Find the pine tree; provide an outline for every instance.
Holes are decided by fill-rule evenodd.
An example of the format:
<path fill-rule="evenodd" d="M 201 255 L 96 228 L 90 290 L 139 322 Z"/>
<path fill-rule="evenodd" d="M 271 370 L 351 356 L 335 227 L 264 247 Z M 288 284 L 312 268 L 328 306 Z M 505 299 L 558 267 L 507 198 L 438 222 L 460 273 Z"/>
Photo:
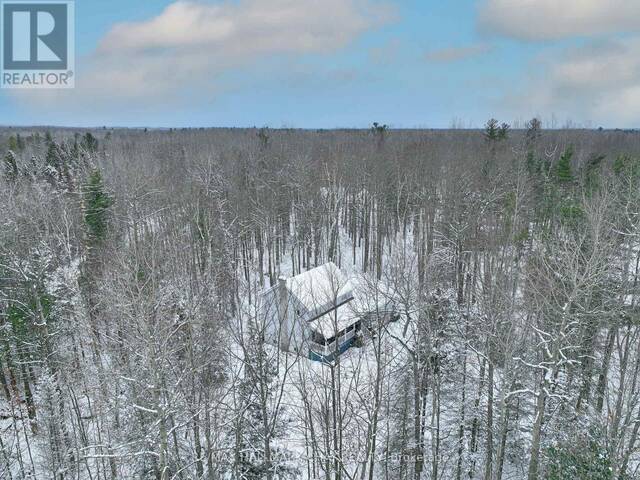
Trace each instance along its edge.
<path fill-rule="evenodd" d="M 499 121 L 494 118 L 490 118 L 485 125 L 485 129 L 484 134 L 486 140 L 490 142 L 497 140 L 499 137 Z"/>
<path fill-rule="evenodd" d="M 46 166 L 53 169 L 58 173 L 61 165 L 61 157 L 58 145 L 52 141 L 48 143 L 48 147 L 45 159 Z"/>
<path fill-rule="evenodd" d="M 385 140 L 388 129 L 388 125 L 384 124 L 380 125 L 377 121 L 372 124 L 371 130 L 376 140 L 376 146 L 380 149 L 384 144 Z"/>
<path fill-rule="evenodd" d="M 99 243 L 106 237 L 108 226 L 109 209 L 113 204 L 113 200 L 106 190 L 99 170 L 94 170 L 90 175 L 87 183 L 84 189 L 84 217 L 88 232 L 89 239 L 93 243 Z"/>
<path fill-rule="evenodd" d="M 613 166 L 613 170 L 617 177 L 628 177 L 632 179 L 640 179 L 640 159 L 634 158 L 627 155 L 619 155 L 614 162 Z"/>
<path fill-rule="evenodd" d="M 55 141 L 49 142 L 45 161 L 46 165 L 44 176 L 56 188 L 64 190 L 64 189 L 73 190 L 73 174 L 77 165 L 77 159 L 73 156 L 73 152 L 64 144 L 58 145 Z"/>
<path fill-rule="evenodd" d="M 497 136 L 498 140 L 507 140 L 510 129 L 510 125 L 508 123 L 504 122 L 503 122 L 499 128 L 498 131 Z"/>
<path fill-rule="evenodd" d="M 556 180 L 560 183 L 568 184 L 574 181 L 571 164 L 571 160 L 573 155 L 573 147 L 569 146 L 561 156 L 556 166 L 555 173 Z"/>
<path fill-rule="evenodd" d="M 9 150 L 13 151 L 17 151 L 18 149 L 18 143 L 16 137 L 12 135 L 12 136 L 9 137 L 8 142 L 8 146 Z"/>
<path fill-rule="evenodd" d="M 95 153 L 98 149 L 99 141 L 88 131 L 83 137 L 82 142 L 82 146 L 87 152 L 91 153 Z"/>
<path fill-rule="evenodd" d="M 584 480 L 623 480 L 628 478 L 624 473 L 614 477 L 610 453 L 602 442 L 602 434 L 596 430 L 587 432 L 581 431 L 575 432 L 571 439 L 558 442 L 548 448 L 546 452 L 547 462 L 548 462 L 544 478 L 550 480 L 570 480 L 578 478 Z"/>
<path fill-rule="evenodd" d="M 484 136 L 486 141 L 492 144 L 499 141 L 503 141 L 507 139 L 511 127 L 508 123 L 504 122 L 501 124 L 494 118 L 490 118 L 485 125 Z"/>
<path fill-rule="evenodd" d="M 8 180 L 15 181 L 18 175 L 18 170 L 15 153 L 10 149 L 4 157 L 4 169 L 5 175 Z"/>
<path fill-rule="evenodd" d="M 244 479 L 278 479 L 299 478 L 299 472 L 290 466 L 287 460 L 292 454 L 279 445 L 285 435 L 285 425 L 282 419 L 283 412 L 277 407 L 278 377 L 277 360 L 265 348 L 263 335 L 253 331 L 246 352 L 244 375 L 239 385 L 239 397 L 241 401 L 241 412 L 234 434 L 236 452 L 240 455 L 236 459 L 235 471 Z M 266 449 L 269 444 L 268 457 Z M 265 425 L 269 426 L 266 432 Z"/>
<path fill-rule="evenodd" d="M 22 151 L 24 150 L 26 145 L 24 139 L 19 135 L 21 134 L 17 134 L 16 138 L 16 142 L 18 151 Z"/>
<path fill-rule="evenodd" d="M 593 155 L 586 163 L 583 168 L 583 180 L 585 189 L 588 193 L 592 193 L 600 187 L 600 183 L 601 165 L 606 156 L 602 155 Z"/>

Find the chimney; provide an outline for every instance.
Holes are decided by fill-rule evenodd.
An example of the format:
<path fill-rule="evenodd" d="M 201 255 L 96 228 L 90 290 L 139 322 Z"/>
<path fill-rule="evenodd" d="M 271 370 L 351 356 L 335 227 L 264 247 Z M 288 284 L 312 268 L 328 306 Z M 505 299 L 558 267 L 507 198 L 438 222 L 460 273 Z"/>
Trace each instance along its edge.
<path fill-rule="evenodd" d="M 289 351 L 289 342 L 291 335 L 289 323 L 289 304 L 288 292 L 286 284 L 286 277 L 280 276 L 278 279 L 278 314 L 280 331 L 280 348 L 285 351 Z"/>

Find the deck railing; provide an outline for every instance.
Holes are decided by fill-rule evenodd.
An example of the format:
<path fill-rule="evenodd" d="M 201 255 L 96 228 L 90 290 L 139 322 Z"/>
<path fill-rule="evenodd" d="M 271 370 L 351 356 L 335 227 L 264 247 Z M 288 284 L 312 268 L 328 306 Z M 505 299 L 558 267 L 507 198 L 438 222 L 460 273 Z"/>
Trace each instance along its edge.
<path fill-rule="evenodd" d="M 309 342 L 309 347 L 313 352 L 323 356 L 328 356 L 332 355 L 341 348 L 341 346 L 350 340 L 354 337 L 356 333 L 355 329 L 352 329 L 339 336 L 332 342 L 325 345 L 322 345 L 312 341 Z"/>

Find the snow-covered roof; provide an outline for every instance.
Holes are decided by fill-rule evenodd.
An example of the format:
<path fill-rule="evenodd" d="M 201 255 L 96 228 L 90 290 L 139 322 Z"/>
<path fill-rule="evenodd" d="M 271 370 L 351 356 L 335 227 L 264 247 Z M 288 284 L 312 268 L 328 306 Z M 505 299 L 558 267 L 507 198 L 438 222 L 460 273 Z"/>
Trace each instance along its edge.
<path fill-rule="evenodd" d="M 310 328 L 321 334 L 327 339 L 333 337 L 338 333 L 357 322 L 359 319 L 358 315 L 347 305 L 338 308 L 317 318 L 309 323 Z"/>
<path fill-rule="evenodd" d="M 395 293 L 386 285 L 382 282 L 370 278 L 365 280 L 363 277 L 356 277 L 350 280 L 357 294 L 355 296 L 354 301 L 350 303 L 351 308 L 361 314 L 380 311 L 380 312 L 393 311 L 397 302 Z"/>
<path fill-rule="evenodd" d="M 287 289 L 307 311 L 306 318 L 310 319 L 322 314 L 344 303 L 353 299 L 353 291 L 351 283 L 334 263 L 330 262 L 285 280 Z"/>

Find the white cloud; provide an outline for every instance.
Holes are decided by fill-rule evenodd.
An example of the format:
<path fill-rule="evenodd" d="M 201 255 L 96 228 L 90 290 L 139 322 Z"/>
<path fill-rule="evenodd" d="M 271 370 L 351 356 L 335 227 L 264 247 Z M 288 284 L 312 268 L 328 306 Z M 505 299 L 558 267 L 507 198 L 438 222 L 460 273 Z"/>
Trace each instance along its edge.
<path fill-rule="evenodd" d="M 67 92 L 28 93 L 28 97 L 38 102 L 77 104 L 105 107 L 118 105 L 119 100 L 148 106 L 159 100 L 165 105 L 174 101 L 181 103 L 184 97 L 215 93 L 219 87 L 217 79 L 227 72 L 279 55 L 329 54 L 345 47 L 361 34 L 394 18 L 394 12 L 388 4 L 373 0 L 247 0 L 219 3 L 180 0 L 171 4 L 157 16 L 141 22 L 127 22 L 114 25 L 99 43 L 96 51 L 87 58 L 78 60 L 80 74 L 76 80 L 76 90 Z"/>
<path fill-rule="evenodd" d="M 481 55 L 490 51 L 491 47 L 485 44 L 474 45 L 459 47 L 449 47 L 440 49 L 432 50 L 426 53 L 425 57 L 428 61 L 442 63 L 449 63 L 463 60 Z"/>
<path fill-rule="evenodd" d="M 640 47 L 640 36 L 621 40 L 589 45 L 581 48 L 566 51 L 559 57 L 549 58 L 535 66 L 539 73 L 523 86 L 523 90 L 504 100 L 513 111 L 521 114 L 538 112 L 555 113 L 580 122 L 589 122 L 611 126 L 637 126 L 640 121 L 640 56 L 636 55 Z"/>
<path fill-rule="evenodd" d="M 636 0 L 484 0 L 479 9 L 479 24 L 485 30 L 523 40 L 551 40 L 575 36 L 590 36 L 610 33 L 631 32 L 640 32 L 640 3 Z"/>
<path fill-rule="evenodd" d="M 345 0 L 244 0 L 239 3 L 212 4 L 181 0 L 170 5 L 158 16 L 147 21 L 134 23 L 123 23 L 115 25 L 102 41 L 98 51 L 102 53 L 144 52 L 153 49 L 182 49 L 207 48 L 224 56 L 241 55 L 254 55 L 277 52 L 324 52 L 343 47 L 357 35 L 386 19 L 389 12 L 388 7 L 376 6 L 369 1 Z"/>

